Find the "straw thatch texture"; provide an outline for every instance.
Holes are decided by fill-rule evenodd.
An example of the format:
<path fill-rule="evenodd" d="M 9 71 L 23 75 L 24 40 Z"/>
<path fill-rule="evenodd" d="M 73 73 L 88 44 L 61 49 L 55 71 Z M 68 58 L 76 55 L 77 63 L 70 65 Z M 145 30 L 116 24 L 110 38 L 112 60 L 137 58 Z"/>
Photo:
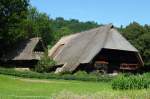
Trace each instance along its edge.
<path fill-rule="evenodd" d="M 116 29 L 112 28 L 109 33 L 107 39 L 106 43 L 104 47 L 104 48 L 111 49 L 116 49 L 120 50 L 131 51 L 138 52 L 138 50 L 127 41 Z"/>
<path fill-rule="evenodd" d="M 21 43 L 17 45 L 17 48 L 16 48 L 11 51 L 6 54 L 8 55 L 5 55 L 2 59 L 6 61 L 9 60 L 40 60 L 40 59 L 43 54 L 41 51 L 41 53 L 39 52 L 35 53 L 34 50 L 34 49 L 39 42 L 41 42 L 41 38 L 37 37 L 36 37 L 34 38 L 33 38 L 20 42 Z"/>

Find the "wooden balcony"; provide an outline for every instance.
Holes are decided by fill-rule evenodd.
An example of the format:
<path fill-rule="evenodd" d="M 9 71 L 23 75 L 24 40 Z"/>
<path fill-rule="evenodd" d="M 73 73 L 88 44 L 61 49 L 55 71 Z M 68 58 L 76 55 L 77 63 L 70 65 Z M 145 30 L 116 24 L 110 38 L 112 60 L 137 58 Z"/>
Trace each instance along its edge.
<path fill-rule="evenodd" d="M 125 70 L 135 70 L 139 68 L 139 65 L 137 64 L 133 64 L 123 63 L 121 64 L 120 65 L 120 69 Z"/>
<path fill-rule="evenodd" d="M 108 66 L 108 62 L 104 61 L 96 61 L 94 65 L 97 69 L 104 69 L 105 67 L 105 70 Z"/>
<path fill-rule="evenodd" d="M 108 62 L 106 61 L 97 61 L 94 63 L 99 64 L 108 64 Z"/>

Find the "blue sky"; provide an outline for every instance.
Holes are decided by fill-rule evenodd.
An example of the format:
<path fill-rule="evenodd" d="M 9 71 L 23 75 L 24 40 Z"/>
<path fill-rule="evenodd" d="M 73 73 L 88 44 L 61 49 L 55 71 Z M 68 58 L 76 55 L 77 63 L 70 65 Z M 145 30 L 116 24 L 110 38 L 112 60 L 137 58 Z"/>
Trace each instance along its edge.
<path fill-rule="evenodd" d="M 141 24 L 150 24 L 150 0 L 31 0 L 31 5 L 37 8 L 40 12 L 44 12 L 46 13 L 52 18 L 60 17 L 60 16 L 65 18 L 66 19 L 70 19 L 75 18 L 73 19 L 78 19 L 81 21 L 93 21 L 104 24 L 112 23 L 117 26 L 124 25 L 124 26 L 127 25 L 132 22 L 135 21 L 139 22 Z"/>

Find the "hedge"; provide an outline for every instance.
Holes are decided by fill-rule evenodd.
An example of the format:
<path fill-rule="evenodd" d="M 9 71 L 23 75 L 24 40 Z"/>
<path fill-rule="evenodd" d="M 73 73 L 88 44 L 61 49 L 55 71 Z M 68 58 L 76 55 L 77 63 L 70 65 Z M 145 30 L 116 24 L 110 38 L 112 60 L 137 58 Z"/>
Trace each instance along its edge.
<path fill-rule="evenodd" d="M 51 73 L 39 73 L 32 71 L 20 71 L 13 69 L 0 68 L 0 74 L 10 75 L 19 77 L 30 78 L 46 79 L 57 79 L 72 80 L 87 81 L 102 82 L 110 82 L 113 78 L 112 76 L 106 75 L 102 75 L 98 74 L 100 75 L 92 74 L 87 74 L 86 72 L 80 71 L 74 74 L 60 74 L 62 75 Z"/>

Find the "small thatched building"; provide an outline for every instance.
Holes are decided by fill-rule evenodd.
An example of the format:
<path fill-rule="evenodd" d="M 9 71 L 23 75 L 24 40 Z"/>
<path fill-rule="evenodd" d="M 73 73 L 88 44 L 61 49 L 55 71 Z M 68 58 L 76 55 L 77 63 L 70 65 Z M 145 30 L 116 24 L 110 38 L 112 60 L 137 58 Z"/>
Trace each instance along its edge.
<path fill-rule="evenodd" d="M 81 68 L 85 66 L 90 66 L 90 68 L 94 67 L 98 67 L 99 69 L 102 65 L 106 66 L 105 65 L 113 69 L 119 69 L 132 70 L 136 69 L 141 66 L 143 66 L 143 62 L 141 57 L 137 49 L 133 46 L 111 25 L 107 25 L 86 31 L 79 33 L 74 34 L 69 36 L 63 37 L 57 42 L 51 50 L 49 50 L 49 57 L 53 58 L 57 63 L 57 64 L 61 66 L 62 64 L 62 67 L 56 69 L 56 73 L 61 72 L 71 72 L 75 70 L 79 67 L 81 66 Z"/>
<path fill-rule="evenodd" d="M 36 64 L 37 62 L 38 61 L 39 61 L 44 54 L 44 48 L 45 46 L 40 37 L 34 37 L 36 38 L 32 38 L 24 40 L 20 42 L 16 45 L 14 46 L 16 47 L 12 48 L 12 50 L 4 55 L 1 59 L 1 61 L 8 64 L 8 65 L 21 66 L 32 66 Z"/>

